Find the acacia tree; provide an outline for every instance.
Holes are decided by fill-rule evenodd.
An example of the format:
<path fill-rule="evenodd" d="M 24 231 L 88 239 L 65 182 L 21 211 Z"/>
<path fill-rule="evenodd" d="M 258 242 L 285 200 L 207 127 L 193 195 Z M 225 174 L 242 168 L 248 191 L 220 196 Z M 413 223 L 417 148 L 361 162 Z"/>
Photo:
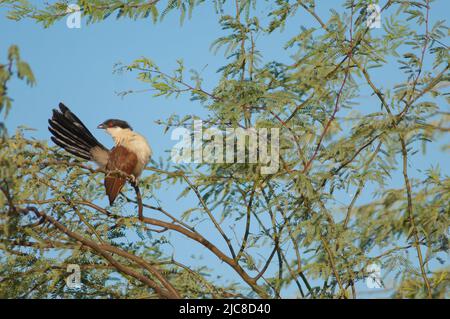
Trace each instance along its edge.
<path fill-rule="evenodd" d="M 284 296 L 311 298 L 346 298 L 359 296 L 356 284 L 368 276 L 368 264 L 380 264 L 387 276 L 396 276 L 392 297 L 445 297 L 448 290 L 448 249 L 449 179 L 431 162 L 423 177 L 411 177 L 412 157 L 419 148 L 432 143 L 441 144 L 449 128 L 445 126 L 449 113 L 444 111 L 449 96 L 442 92 L 448 82 L 448 49 L 443 40 L 448 31 L 444 21 L 430 22 L 433 1 L 380 1 L 384 30 L 375 34 L 367 23 L 372 13 L 367 8 L 372 1 L 348 0 L 325 19 L 317 14 L 315 0 L 277 1 L 262 14 L 260 2 L 249 0 L 214 0 L 214 7 L 224 34 L 212 44 L 217 51 L 224 47 L 228 63 L 220 68 L 221 79 L 207 92 L 198 73 L 187 75 L 183 63 L 173 72 L 162 70 L 148 58 L 140 58 L 129 65 L 119 66 L 119 70 L 133 73 L 159 95 L 175 98 L 182 94 L 189 94 L 193 103 L 201 104 L 208 115 L 172 116 L 159 122 L 164 130 L 180 126 L 191 127 L 193 120 L 202 119 L 205 128 L 276 128 L 280 129 L 280 168 L 275 174 L 261 175 L 261 164 L 200 163 L 195 165 L 174 164 L 168 158 L 163 164 L 153 163 L 139 183 L 140 193 L 124 192 L 115 207 L 102 207 L 103 190 L 100 186 L 104 173 L 41 141 L 24 137 L 20 130 L 2 138 L 0 152 L 0 189 L 1 247 L 0 294 L 4 297 L 107 297 L 154 298 L 203 297 L 207 298 L 246 297 L 276 298 Z M 92 24 L 109 18 L 150 19 L 157 23 L 172 11 L 179 11 L 182 21 L 187 13 L 195 19 L 195 6 L 204 5 L 204 1 L 78 0 L 82 15 Z M 208 277 L 209 268 L 189 261 L 181 262 L 161 246 L 168 241 L 176 248 L 177 243 L 169 234 L 194 242 L 235 273 L 238 279 L 226 284 Z M 47 27 L 68 15 L 66 1 L 35 7 L 26 1 L 2 1 L 9 9 L 8 17 L 15 20 L 33 19 Z M 292 62 L 266 61 L 255 40 L 282 30 L 287 22 L 303 26 L 284 48 L 293 52 Z M 185 208 L 183 213 L 167 211 L 163 204 L 151 205 L 166 185 L 180 184 L 184 189 L 180 195 L 193 197 L 197 205 Z M 404 80 L 393 87 L 384 88 L 372 78 L 373 69 L 394 68 L 404 75 Z M 82 270 L 82 289 L 68 289 L 65 283 L 67 264 L 79 264 Z M 2 87 L 15 70 L 0 65 Z M 350 199 L 337 205 L 339 192 L 355 189 Z M 205 234 L 196 226 L 200 219 L 209 221 L 212 230 Z M 316 21 L 311 25 L 300 25 L 297 18 L 308 14 Z M 402 177 L 402 187 L 394 187 L 391 176 Z M 18 76 L 33 79 L 31 71 L 26 67 Z M 370 200 L 357 204 L 358 197 L 370 193 Z M 360 99 L 368 90 L 377 101 Z M 270 17 L 270 23 L 261 24 L 261 17 Z"/>

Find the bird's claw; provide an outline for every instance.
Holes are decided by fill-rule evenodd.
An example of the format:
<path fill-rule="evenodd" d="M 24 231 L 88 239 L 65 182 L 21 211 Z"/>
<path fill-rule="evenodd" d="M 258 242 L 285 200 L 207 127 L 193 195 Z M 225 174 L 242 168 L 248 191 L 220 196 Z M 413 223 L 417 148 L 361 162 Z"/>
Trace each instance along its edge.
<path fill-rule="evenodd" d="M 134 175 L 130 175 L 129 177 L 130 183 L 134 186 L 138 185 L 137 184 L 137 179 Z"/>

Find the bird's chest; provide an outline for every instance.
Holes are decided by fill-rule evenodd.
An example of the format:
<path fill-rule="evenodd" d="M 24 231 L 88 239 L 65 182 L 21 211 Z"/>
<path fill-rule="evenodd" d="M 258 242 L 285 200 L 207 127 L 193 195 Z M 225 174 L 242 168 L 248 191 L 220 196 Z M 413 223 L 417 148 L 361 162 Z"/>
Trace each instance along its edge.
<path fill-rule="evenodd" d="M 130 151 L 136 154 L 137 159 L 137 163 L 135 168 L 132 173 L 137 177 L 141 174 L 143 170 L 148 163 L 150 159 L 152 152 L 150 147 L 147 142 L 143 137 L 137 136 L 133 136 L 120 140 L 117 144 L 122 146 L 126 148 Z"/>
<path fill-rule="evenodd" d="M 136 154 L 138 158 L 138 161 L 147 164 L 150 158 L 151 154 L 151 150 L 147 142 L 143 139 L 132 139 L 125 145 L 124 146 L 126 147 Z"/>

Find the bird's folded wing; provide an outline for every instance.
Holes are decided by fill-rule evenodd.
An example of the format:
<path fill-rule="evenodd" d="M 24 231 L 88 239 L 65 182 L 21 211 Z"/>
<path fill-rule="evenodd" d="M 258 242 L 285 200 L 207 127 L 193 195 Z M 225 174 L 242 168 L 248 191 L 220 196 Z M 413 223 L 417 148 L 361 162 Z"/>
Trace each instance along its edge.
<path fill-rule="evenodd" d="M 118 170 L 129 175 L 133 172 L 138 160 L 136 154 L 132 152 L 125 147 L 119 145 L 115 147 L 111 150 L 106 168 L 109 173 L 105 178 L 104 184 L 106 189 L 107 194 L 109 199 L 110 205 L 112 205 L 125 183 L 127 178 L 113 172 Z"/>

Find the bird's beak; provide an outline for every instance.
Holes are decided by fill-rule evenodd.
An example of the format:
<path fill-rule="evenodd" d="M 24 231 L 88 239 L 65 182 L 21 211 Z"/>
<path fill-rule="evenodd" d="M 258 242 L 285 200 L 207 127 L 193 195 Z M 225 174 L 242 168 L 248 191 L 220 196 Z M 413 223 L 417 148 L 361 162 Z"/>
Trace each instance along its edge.
<path fill-rule="evenodd" d="M 106 128 L 104 124 L 102 124 L 104 123 L 100 124 L 96 127 L 99 129 L 105 129 Z"/>

